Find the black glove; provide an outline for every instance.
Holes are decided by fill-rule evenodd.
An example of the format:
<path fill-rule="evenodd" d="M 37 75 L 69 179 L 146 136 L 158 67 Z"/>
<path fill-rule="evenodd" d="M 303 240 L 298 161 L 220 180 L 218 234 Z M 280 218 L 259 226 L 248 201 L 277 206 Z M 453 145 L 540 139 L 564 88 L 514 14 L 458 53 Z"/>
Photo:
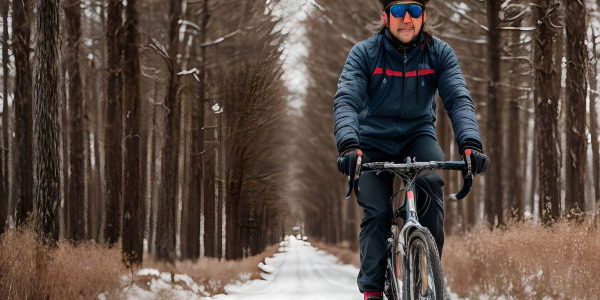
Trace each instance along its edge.
<path fill-rule="evenodd" d="M 357 163 L 359 156 L 362 160 L 362 151 L 359 149 L 351 149 L 346 151 L 341 154 L 337 161 L 338 169 L 341 173 L 350 176 L 350 174 L 355 174 L 357 167 Z"/>
<path fill-rule="evenodd" d="M 466 149 L 465 151 L 465 155 L 469 155 L 471 160 L 471 170 L 473 175 L 483 174 L 488 168 L 490 163 L 490 159 L 483 153 L 473 149 Z"/>

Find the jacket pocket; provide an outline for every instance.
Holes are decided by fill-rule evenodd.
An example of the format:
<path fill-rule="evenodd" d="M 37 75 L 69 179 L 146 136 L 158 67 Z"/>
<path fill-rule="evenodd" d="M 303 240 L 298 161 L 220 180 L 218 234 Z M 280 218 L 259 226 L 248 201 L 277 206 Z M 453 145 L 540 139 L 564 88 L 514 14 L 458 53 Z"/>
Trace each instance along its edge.
<path fill-rule="evenodd" d="M 436 113 L 435 112 L 432 105 L 431 107 L 430 105 L 429 111 L 431 119 L 431 122 L 434 123 L 437 121 Z"/>

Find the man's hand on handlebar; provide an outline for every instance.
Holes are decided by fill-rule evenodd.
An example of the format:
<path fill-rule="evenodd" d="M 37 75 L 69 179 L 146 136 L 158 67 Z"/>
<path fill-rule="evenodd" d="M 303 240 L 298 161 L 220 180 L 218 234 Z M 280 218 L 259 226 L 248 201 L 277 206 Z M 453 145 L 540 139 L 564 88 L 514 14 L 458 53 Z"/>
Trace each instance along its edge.
<path fill-rule="evenodd" d="M 346 192 L 346 198 L 350 197 L 355 184 L 357 184 L 360 176 L 360 170 L 362 162 L 362 158 L 363 154 L 360 149 L 349 149 L 341 154 L 337 161 L 338 166 L 338 170 L 343 174 L 349 176 L 348 186 Z"/>
<path fill-rule="evenodd" d="M 350 179 L 357 179 L 360 174 L 360 166 L 362 162 L 362 158 L 363 152 L 359 149 L 350 149 L 343 152 L 339 157 L 337 161 L 338 169 L 341 173 L 351 177 L 352 173 L 354 177 Z"/>
<path fill-rule="evenodd" d="M 466 149 L 465 152 L 465 156 L 466 156 L 470 157 L 471 163 L 471 171 L 473 175 L 483 174 L 488 168 L 490 163 L 490 159 L 483 153 L 473 149 Z"/>

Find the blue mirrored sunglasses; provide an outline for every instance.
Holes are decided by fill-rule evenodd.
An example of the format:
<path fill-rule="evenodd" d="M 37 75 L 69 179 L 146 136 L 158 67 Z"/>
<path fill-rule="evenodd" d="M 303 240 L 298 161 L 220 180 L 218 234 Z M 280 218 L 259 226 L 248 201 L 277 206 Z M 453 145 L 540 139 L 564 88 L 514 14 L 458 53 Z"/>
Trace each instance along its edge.
<path fill-rule="evenodd" d="M 395 4 L 391 6 L 390 11 L 391 15 L 396 18 L 404 18 L 406 14 L 407 10 L 408 12 L 412 18 L 418 18 L 422 15 L 423 7 L 417 4 Z"/>

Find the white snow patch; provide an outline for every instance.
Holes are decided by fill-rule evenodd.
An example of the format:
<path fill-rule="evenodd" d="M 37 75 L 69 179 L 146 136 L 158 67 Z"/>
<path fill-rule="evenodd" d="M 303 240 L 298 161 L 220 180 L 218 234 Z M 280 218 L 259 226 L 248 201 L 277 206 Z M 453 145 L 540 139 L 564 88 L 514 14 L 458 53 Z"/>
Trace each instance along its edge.
<path fill-rule="evenodd" d="M 150 268 L 143 268 L 145 269 L 140 269 L 136 274 L 140 276 L 154 276 L 158 277 L 160 276 L 160 272 L 158 270 Z"/>
<path fill-rule="evenodd" d="M 127 299 L 152 299 L 156 298 L 154 294 L 150 291 L 148 291 L 139 287 L 135 284 L 132 285 L 127 287 L 122 291 L 127 295 Z"/>
<path fill-rule="evenodd" d="M 261 262 L 260 262 L 258 266 L 263 272 L 268 273 L 273 273 L 274 269 L 272 266 L 270 266 L 266 265 Z"/>

